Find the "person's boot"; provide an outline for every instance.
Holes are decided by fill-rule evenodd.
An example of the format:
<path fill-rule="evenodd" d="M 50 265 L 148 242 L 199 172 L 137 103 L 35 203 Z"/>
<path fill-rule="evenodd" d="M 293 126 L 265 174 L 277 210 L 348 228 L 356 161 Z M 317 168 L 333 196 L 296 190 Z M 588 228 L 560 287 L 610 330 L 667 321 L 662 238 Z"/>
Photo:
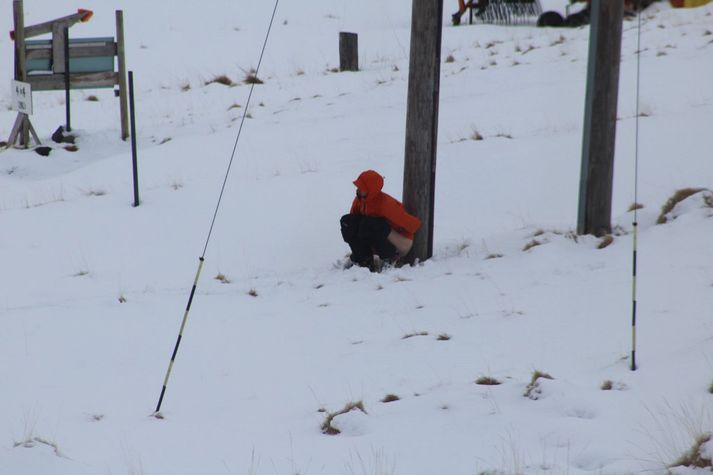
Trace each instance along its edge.
<path fill-rule="evenodd" d="M 452 14 L 452 23 L 455 27 L 456 26 L 460 25 L 461 20 L 461 16 L 460 12 L 459 12 Z"/>

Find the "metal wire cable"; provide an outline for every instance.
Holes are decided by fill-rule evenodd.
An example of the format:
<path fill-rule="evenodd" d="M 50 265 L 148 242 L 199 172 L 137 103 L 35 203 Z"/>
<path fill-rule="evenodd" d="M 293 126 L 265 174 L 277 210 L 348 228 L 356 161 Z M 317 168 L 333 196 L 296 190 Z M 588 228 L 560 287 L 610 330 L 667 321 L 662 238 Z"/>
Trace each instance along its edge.
<path fill-rule="evenodd" d="M 199 262 L 191 291 L 188 300 L 177 339 L 173 351 L 166 373 L 158 402 L 155 410 L 153 416 L 157 418 L 163 418 L 159 412 L 163 401 L 170 376 L 183 335 L 190 309 L 193 301 L 204 262 L 206 253 L 216 220 L 236 153 L 237 147 L 241 134 L 256 81 L 252 81 L 248 96 L 230 158 L 223 181 L 218 199 L 213 215 L 211 223 Z M 254 74 L 257 79 L 260 67 L 266 48 L 279 2 L 279 0 L 276 0 Z"/>

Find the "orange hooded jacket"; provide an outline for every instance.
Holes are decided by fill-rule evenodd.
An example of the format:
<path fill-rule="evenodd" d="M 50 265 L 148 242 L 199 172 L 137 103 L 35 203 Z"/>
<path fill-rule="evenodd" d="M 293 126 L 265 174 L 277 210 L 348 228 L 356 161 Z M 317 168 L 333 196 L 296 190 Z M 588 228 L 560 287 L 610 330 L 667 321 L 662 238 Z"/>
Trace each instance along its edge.
<path fill-rule="evenodd" d="M 374 217 L 382 217 L 387 220 L 392 229 L 408 239 L 413 240 L 414 234 L 421 225 L 420 219 L 408 213 L 400 202 L 388 194 L 381 191 L 384 183 L 382 176 L 372 170 L 368 170 L 361 173 L 354 183 L 359 191 L 367 193 L 365 198 L 355 198 L 351 207 L 350 214 L 357 214 Z"/>

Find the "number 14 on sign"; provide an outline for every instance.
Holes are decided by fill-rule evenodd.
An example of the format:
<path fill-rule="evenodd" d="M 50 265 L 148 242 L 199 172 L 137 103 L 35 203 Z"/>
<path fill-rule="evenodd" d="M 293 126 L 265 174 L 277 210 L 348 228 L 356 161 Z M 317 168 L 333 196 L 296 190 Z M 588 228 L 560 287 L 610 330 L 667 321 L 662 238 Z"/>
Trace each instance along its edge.
<path fill-rule="evenodd" d="M 28 115 L 32 115 L 32 92 L 30 83 L 19 81 L 12 81 L 12 110 L 14 110 Z"/>

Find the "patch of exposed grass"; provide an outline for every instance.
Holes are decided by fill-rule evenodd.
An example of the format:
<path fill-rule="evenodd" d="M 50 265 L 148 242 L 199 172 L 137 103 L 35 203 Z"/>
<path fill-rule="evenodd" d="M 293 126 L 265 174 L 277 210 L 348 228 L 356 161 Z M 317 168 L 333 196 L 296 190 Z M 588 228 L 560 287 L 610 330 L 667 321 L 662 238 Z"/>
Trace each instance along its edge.
<path fill-rule="evenodd" d="M 208 85 L 216 83 L 219 84 L 226 86 L 233 86 L 234 82 L 226 75 L 218 75 L 204 84 Z"/>
<path fill-rule="evenodd" d="M 684 188 L 676 191 L 667 201 L 662 207 L 659 215 L 656 222 L 658 224 L 662 224 L 667 223 L 668 219 L 666 215 L 672 211 L 677 204 L 691 196 L 697 193 L 705 190 L 705 188 Z"/>
<path fill-rule="evenodd" d="M 386 403 L 393 402 L 400 400 L 400 398 L 398 395 L 392 394 L 386 394 L 381 400 L 382 403 Z"/>
<path fill-rule="evenodd" d="M 644 207 L 644 205 L 640 203 L 632 203 L 627 210 L 629 212 L 631 212 L 635 210 L 643 209 Z"/>
<path fill-rule="evenodd" d="M 484 138 L 480 132 L 476 129 L 474 128 L 469 138 L 470 138 L 470 140 L 478 141 L 482 141 Z"/>
<path fill-rule="evenodd" d="M 190 83 L 187 82 L 180 86 L 180 90 L 183 92 L 187 92 L 191 90 L 191 86 Z"/>
<path fill-rule="evenodd" d="M 224 284 L 229 284 L 232 282 L 231 281 L 227 276 L 222 273 L 219 272 L 214 278 L 214 279 L 219 281 Z"/>
<path fill-rule="evenodd" d="M 242 107 L 241 105 L 237 103 L 234 103 L 228 107 L 227 110 L 228 111 L 235 109 L 238 109 Z"/>
<path fill-rule="evenodd" d="M 455 61 L 454 55 L 450 54 L 445 58 L 445 63 L 454 63 Z"/>
<path fill-rule="evenodd" d="M 614 241 L 614 237 L 610 234 L 606 234 L 608 235 L 603 236 L 597 246 L 597 249 L 603 249 L 607 247 Z"/>
<path fill-rule="evenodd" d="M 123 294 L 118 297 L 118 299 L 119 303 L 123 303 L 122 304 L 127 302 L 127 300 Z"/>
<path fill-rule="evenodd" d="M 86 101 L 93 102 L 98 102 L 99 100 L 99 98 L 95 95 L 90 95 L 86 97 Z"/>
<path fill-rule="evenodd" d="M 253 288 L 248 291 L 248 295 L 253 296 L 251 297 L 256 297 L 258 296 L 258 292 Z"/>
<path fill-rule="evenodd" d="M 523 248 L 523 252 L 529 251 L 531 249 L 542 244 L 543 243 L 535 239 L 533 239 L 527 243 Z"/>
<path fill-rule="evenodd" d="M 67 151 L 72 152 L 76 152 L 80 149 L 75 145 L 67 145 L 63 148 Z"/>
<path fill-rule="evenodd" d="M 244 81 L 247 84 L 264 84 L 264 81 L 257 77 L 257 73 L 254 69 L 250 69 L 246 74 Z"/>
<path fill-rule="evenodd" d="M 438 341 L 447 341 L 451 339 L 451 336 L 445 333 L 442 333 L 438 335 L 436 339 Z"/>
<path fill-rule="evenodd" d="M 358 401 L 356 402 L 350 402 L 345 405 L 344 408 L 339 411 L 332 413 L 325 411 L 327 415 L 321 426 L 322 433 L 330 435 L 338 435 L 341 431 L 332 425 L 332 423 L 335 417 L 345 414 L 353 410 L 359 410 L 366 414 L 367 414 L 362 401 Z"/>
<path fill-rule="evenodd" d="M 503 254 L 497 253 L 490 253 L 492 254 L 488 254 L 485 258 L 485 260 L 496 259 L 504 257 Z"/>
<path fill-rule="evenodd" d="M 513 137 L 511 134 L 503 132 L 500 132 L 496 134 L 496 137 L 500 138 L 513 139 Z"/>
<path fill-rule="evenodd" d="M 474 383 L 480 385 L 493 386 L 502 384 L 500 381 L 492 377 L 486 376 L 480 376 Z"/>
<path fill-rule="evenodd" d="M 610 380 L 605 380 L 600 387 L 601 390 L 604 390 L 609 391 L 607 390 L 612 390 L 614 385 L 612 381 Z"/>
<path fill-rule="evenodd" d="M 422 332 L 417 332 L 409 333 L 403 336 L 402 339 L 407 339 L 418 336 L 428 336 L 429 333 L 425 331 L 420 331 Z"/>
<path fill-rule="evenodd" d="M 669 467 L 670 468 L 681 466 L 692 468 L 704 468 L 713 469 L 713 461 L 711 458 L 707 458 L 703 453 L 703 446 L 709 442 L 712 436 L 711 433 L 699 435 L 695 440 L 693 446 Z"/>
<path fill-rule="evenodd" d="M 550 374 L 537 370 L 532 373 L 531 381 L 526 388 L 526 390 L 523 395 L 533 400 L 539 399 L 539 394 L 541 393 L 541 389 L 539 383 L 539 379 L 547 379 L 552 380 L 554 379 Z"/>

